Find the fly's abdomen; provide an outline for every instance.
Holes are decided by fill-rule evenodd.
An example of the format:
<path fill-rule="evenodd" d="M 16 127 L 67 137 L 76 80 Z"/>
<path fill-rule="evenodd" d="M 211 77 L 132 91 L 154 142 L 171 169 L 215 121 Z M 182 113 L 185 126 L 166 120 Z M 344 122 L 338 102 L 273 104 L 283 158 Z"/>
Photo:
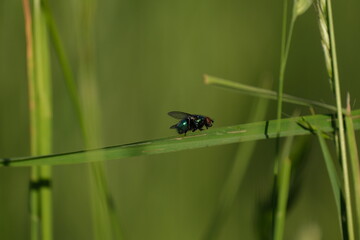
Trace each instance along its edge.
<path fill-rule="evenodd" d="M 175 125 L 170 128 L 176 128 L 178 133 L 180 134 L 185 133 L 189 130 L 189 124 L 187 119 L 184 119 L 180 121 Z"/>

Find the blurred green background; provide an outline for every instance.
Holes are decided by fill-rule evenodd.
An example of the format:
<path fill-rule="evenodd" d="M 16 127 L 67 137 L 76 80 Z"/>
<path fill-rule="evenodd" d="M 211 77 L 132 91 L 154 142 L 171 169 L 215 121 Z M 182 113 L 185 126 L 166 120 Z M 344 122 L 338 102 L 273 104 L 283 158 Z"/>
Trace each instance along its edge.
<path fill-rule="evenodd" d="M 273 76 L 275 90 L 279 66 L 282 11 L 282 1 L 187 0 L 177 1 L 155 0 L 105 0 L 97 1 L 94 19 L 96 70 L 99 88 L 104 146 L 115 145 L 176 135 L 169 127 L 177 121 L 166 115 L 168 111 L 177 110 L 208 115 L 215 120 L 214 128 L 246 122 L 255 98 L 204 85 L 201 78 L 204 73 L 256 86 L 264 76 Z M 233 161 L 237 144 L 189 151 L 106 162 L 110 187 L 114 196 L 125 240 L 200 239 L 216 206 L 217 199 Z M 29 120 L 26 71 L 24 23 L 21 1 L 0 0 L 0 157 L 29 156 Z M 286 239 L 304 239 L 304 232 L 309 232 L 328 240 L 340 238 L 334 201 L 318 144 L 314 138 L 308 156 L 297 201 L 287 218 Z M 326 74 L 315 9 L 312 7 L 296 22 L 285 80 L 285 93 L 329 103 L 333 101 Z M 230 215 L 225 223 L 219 239 L 259 239 L 255 219 L 259 203 L 265 199 L 271 190 L 275 140 L 259 141 Z M 87 165 L 54 166 L 54 227 L 55 239 L 92 239 Z M 349 90 L 353 100 L 359 99 L 360 27 L 360 2 L 353 0 L 334 1 L 333 6 L 339 65 L 343 96 Z M 0 168 L 0 239 L 29 239 L 28 190 L 29 168 Z M 58 62 L 53 51 L 52 63 L 54 110 L 54 153 L 83 149 L 83 145 L 74 110 L 69 99 Z M 79 70 L 79 44 L 84 36 L 80 35 L 82 1 L 49 1 L 75 75 Z M 275 102 L 271 102 L 266 119 L 272 119 L 276 117 Z M 284 104 L 284 117 L 292 113 L 295 106 Z M 302 114 L 309 114 L 304 108 Z"/>

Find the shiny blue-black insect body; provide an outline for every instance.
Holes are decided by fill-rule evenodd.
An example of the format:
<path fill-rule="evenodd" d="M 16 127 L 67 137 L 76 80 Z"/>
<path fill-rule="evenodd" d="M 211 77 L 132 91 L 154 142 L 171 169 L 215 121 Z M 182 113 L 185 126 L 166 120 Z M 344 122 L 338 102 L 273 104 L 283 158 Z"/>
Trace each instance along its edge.
<path fill-rule="evenodd" d="M 198 130 L 202 131 L 204 126 L 207 128 L 211 127 L 213 122 L 215 122 L 209 117 L 204 116 L 202 115 L 190 114 L 183 112 L 177 111 L 174 111 L 167 113 L 171 116 L 177 119 L 182 119 L 176 124 L 171 126 L 170 128 L 172 129 L 176 129 L 179 134 L 183 134 L 183 132 L 186 136 L 186 132 L 191 130 L 193 132 L 197 130 Z"/>
<path fill-rule="evenodd" d="M 186 132 L 191 129 L 191 121 L 188 119 L 186 118 L 181 120 L 176 124 L 171 126 L 170 128 L 172 128 L 176 129 L 179 134 L 183 134 L 183 132 L 186 136 Z"/>

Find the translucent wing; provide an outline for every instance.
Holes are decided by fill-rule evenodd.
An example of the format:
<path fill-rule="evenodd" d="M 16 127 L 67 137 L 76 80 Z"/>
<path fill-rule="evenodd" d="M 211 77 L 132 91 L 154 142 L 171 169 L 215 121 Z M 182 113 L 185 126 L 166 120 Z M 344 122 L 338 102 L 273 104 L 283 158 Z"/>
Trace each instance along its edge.
<path fill-rule="evenodd" d="M 184 112 L 176 111 L 170 111 L 172 112 L 168 112 L 168 115 L 174 118 L 179 119 L 183 119 L 191 116 L 193 115 Z"/>

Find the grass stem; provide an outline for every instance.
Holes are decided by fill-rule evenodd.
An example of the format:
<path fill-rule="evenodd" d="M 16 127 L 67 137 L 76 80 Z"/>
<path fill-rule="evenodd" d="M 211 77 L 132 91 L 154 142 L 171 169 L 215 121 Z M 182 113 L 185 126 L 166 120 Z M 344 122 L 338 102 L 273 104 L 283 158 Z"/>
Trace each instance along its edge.
<path fill-rule="evenodd" d="M 289 193 L 290 182 L 291 170 L 291 161 L 288 156 L 285 158 L 280 160 L 281 162 L 279 172 L 278 183 L 279 181 L 278 187 L 278 191 L 277 204 L 275 214 L 275 218 L 274 235 L 273 239 L 276 240 L 280 240 L 284 239 L 285 226 L 287 202 Z M 288 141 L 290 145 L 293 137 L 290 137 Z M 284 144 L 287 145 L 287 143 Z"/>
<path fill-rule="evenodd" d="M 51 82 L 50 65 L 46 23 L 43 8 L 40 0 L 33 0 L 33 20 L 29 2 L 25 0 L 23 2 L 25 21 L 25 27 L 27 46 L 27 60 L 29 93 L 30 123 L 31 155 L 39 155 L 50 154 L 52 150 L 52 119 Z M 53 236 L 52 229 L 52 196 L 50 183 L 51 181 L 51 170 L 50 166 L 36 166 L 32 168 L 30 176 L 30 202 L 31 240 L 51 240 Z"/>
<path fill-rule="evenodd" d="M 237 82 L 232 81 L 208 75 L 204 75 L 204 80 L 205 84 L 212 85 L 232 90 L 238 91 L 245 94 L 251 95 L 256 97 L 265 98 L 273 100 L 277 100 L 277 92 L 270 90 L 262 88 L 251 86 Z M 319 102 L 311 100 L 290 95 L 286 94 L 283 94 L 283 102 L 294 104 L 301 106 L 312 107 L 316 107 L 334 112 L 338 109 L 334 106 Z M 345 108 L 343 111 L 345 112 Z"/>
<path fill-rule="evenodd" d="M 347 157 L 346 146 L 345 131 L 343 117 L 341 98 L 340 83 L 338 69 L 336 49 L 334 29 L 332 11 L 331 0 L 326 0 L 327 11 L 327 17 L 329 29 L 331 57 L 331 61 L 333 73 L 334 86 L 336 102 L 337 109 L 338 129 L 340 149 L 340 158 L 342 163 L 344 180 L 344 192 L 346 207 L 346 212 L 349 240 L 355 240 L 352 209 L 350 187 L 350 182 L 349 169 Z"/>

